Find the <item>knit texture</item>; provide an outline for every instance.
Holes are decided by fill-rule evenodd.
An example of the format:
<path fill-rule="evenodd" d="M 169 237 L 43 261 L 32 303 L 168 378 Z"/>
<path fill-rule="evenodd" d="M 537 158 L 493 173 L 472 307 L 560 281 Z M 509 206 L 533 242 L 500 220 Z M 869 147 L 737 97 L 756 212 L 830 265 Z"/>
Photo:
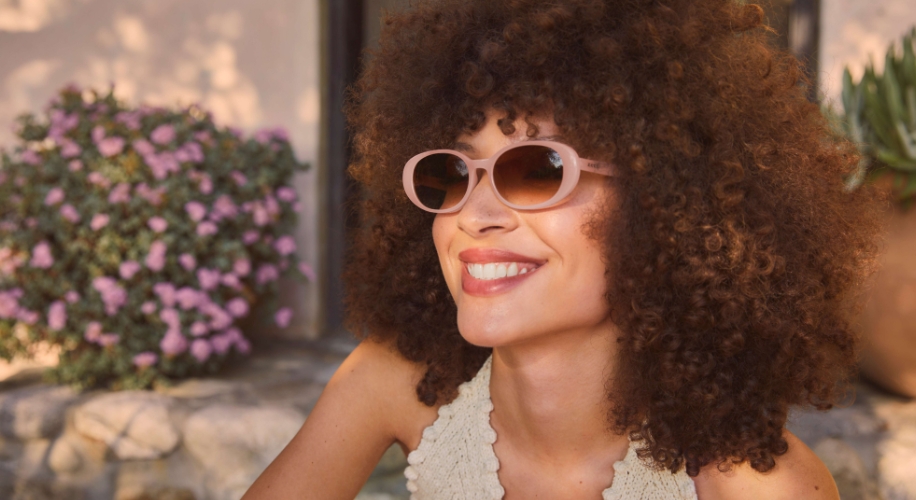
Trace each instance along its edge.
<path fill-rule="evenodd" d="M 438 419 L 424 430 L 419 447 L 408 455 L 408 466 L 404 471 L 411 500 L 501 500 L 505 492 L 498 477 L 499 462 L 492 447 L 497 436 L 490 424 L 490 417 L 493 407 L 489 392 L 492 357 L 487 360 L 473 379 L 461 385 L 456 399 L 438 410 Z M 656 470 L 639 459 L 632 441 L 625 458 L 614 464 L 614 478 L 611 486 L 602 492 L 602 500 L 697 500 L 693 480 L 682 470 L 675 474 Z"/>

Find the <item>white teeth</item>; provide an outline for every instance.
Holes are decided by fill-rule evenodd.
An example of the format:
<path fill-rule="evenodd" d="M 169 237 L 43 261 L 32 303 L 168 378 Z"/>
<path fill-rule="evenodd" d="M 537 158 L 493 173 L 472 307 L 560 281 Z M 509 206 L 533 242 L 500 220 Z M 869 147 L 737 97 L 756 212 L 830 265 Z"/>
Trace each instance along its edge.
<path fill-rule="evenodd" d="M 515 276 L 528 273 L 529 269 L 534 270 L 530 264 L 521 264 L 514 262 L 508 263 L 486 263 L 488 264 L 473 263 L 467 264 L 467 271 L 473 278 L 483 280 L 489 280 Z"/>
<path fill-rule="evenodd" d="M 509 266 L 507 270 L 507 276 L 510 277 L 518 275 L 518 265 L 514 262 L 509 265 Z"/>

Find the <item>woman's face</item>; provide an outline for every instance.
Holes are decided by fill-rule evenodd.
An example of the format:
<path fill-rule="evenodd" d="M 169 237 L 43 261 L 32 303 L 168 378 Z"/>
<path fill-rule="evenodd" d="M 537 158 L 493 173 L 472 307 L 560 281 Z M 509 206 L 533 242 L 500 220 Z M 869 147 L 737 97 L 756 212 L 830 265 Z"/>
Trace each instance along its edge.
<path fill-rule="evenodd" d="M 458 326 L 463 338 L 475 345 L 489 347 L 515 345 L 561 333 L 585 333 L 609 327 L 605 269 L 600 243 L 586 235 L 585 225 L 606 211 L 617 209 L 617 198 L 602 176 L 583 172 L 573 193 L 560 205 L 537 211 L 517 211 L 501 203 L 494 194 L 490 179 L 480 170 L 482 177 L 462 209 L 456 213 L 437 215 L 433 227 L 433 235 L 443 273 L 458 310 Z M 527 140 L 527 123 L 522 119 L 515 123 L 515 134 L 505 136 L 497 125 L 498 115 L 490 113 L 484 127 L 476 133 L 459 137 L 455 147 L 473 159 L 488 158 L 507 145 Z M 552 119 L 535 119 L 539 134 L 534 139 L 550 139 L 565 143 Z M 471 274 L 488 276 L 488 266 L 498 274 L 500 264 L 505 265 L 510 276 L 514 267 L 520 274 L 514 277 L 478 279 Z M 469 270 L 469 265 L 481 267 Z"/>

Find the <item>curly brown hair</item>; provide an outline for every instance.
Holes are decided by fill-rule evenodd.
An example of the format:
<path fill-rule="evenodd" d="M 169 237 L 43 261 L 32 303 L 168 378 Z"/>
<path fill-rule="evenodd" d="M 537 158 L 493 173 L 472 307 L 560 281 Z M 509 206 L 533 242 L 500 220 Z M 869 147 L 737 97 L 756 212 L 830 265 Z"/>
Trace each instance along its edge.
<path fill-rule="evenodd" d="M 466 343 L 456 327 L 456 309 L 441 272 L 431 233 L 433 215 L 413 207 L 402 189 L 401 170 L 409 157 L 426 150 L 450 146 L 460 134 L 479 130 L 491 108 L 505 113 L 501 126 L 509 134 L 516 118 L 551 112 L 564 137 L 584 157 L 612 160 L 621 168 L 619 213 L 589 230 L 608 248 L 608 305 L 622 336 L 609 416 L 614 429 L 645 441 L 646 453 L 658 466 L 696 476 L 704 465 L 748 462 L 756 471 L 768 471 L 788 448 L 782 433 L 790 406 L 807 404 L 824 410 L 845 396 L 854 368 L 857 341 L 850 321 L 860 302 L 859 286 L 873 270 L 887 196 L 872 188 L 845 193 L 842 179 L 858 161 L 854 147 L 831 132 L 817 105 L 805 99 L 809 84 L 794 57 L 773 48 L 760 8 L 730 0 L 438 0 L 416 2 L 412 9 L 385 17 L 379 48 L 371 53 L 347 110 L 354 137 L 355 160 L 349 171 L 366 189 L 359 209 L 365 227 L 355 235 L 346 273 L 349 326 L 361 337 L 393 342 L 404 357 L 428 367 L 416 394 L 428 406 L 454 398 L 458 384 L 472 378 L 491 351 Z"/>

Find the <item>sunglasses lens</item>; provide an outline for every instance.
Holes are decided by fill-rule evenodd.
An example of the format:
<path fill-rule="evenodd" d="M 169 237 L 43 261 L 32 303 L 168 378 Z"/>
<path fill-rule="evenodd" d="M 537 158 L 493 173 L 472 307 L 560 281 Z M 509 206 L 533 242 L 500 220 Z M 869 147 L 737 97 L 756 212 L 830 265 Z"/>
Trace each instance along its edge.
<path fill-rule="evenodd" d="M 498 192 L 510 203 L 520 206 L 531 206 L 546 202 L 558 192 L 563 178 L 563 164 L 560 154 L 556 151 L 548 147 L 531 145 L 512 148 L 501 155 L 497 160 L 493 170 L 493 181 Z"/>
<path fill-rule="evenodd" d="M 453 207 L 463 199 L 468 189 L 468 167 L 460 157 L 447 153 L 437 153 L 425 157 L 419 161 L 413 173 L 413 184 L 418 199 L 425 207 L 435 210 L 444 210 Z"/>

